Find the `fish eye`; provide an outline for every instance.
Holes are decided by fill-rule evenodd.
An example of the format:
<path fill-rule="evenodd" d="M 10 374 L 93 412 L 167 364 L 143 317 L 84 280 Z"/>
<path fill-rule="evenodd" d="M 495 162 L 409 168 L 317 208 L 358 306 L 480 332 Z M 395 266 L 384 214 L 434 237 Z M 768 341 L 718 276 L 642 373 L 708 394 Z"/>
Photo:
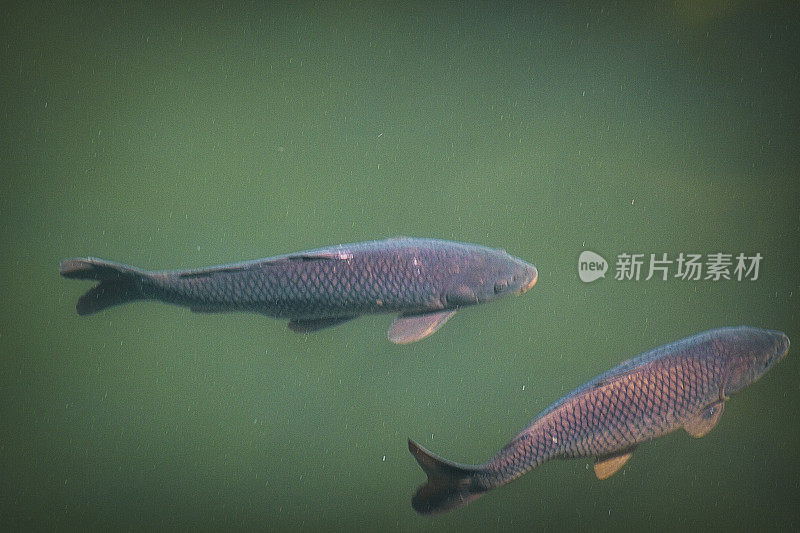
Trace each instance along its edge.
<path fill-rule="evenodd" d="M 494 286 L 494 290 L 495 294 L 498 294 L 506 290 L 508 286 L 508 281 L 506 280 L 497 280 Z"/>

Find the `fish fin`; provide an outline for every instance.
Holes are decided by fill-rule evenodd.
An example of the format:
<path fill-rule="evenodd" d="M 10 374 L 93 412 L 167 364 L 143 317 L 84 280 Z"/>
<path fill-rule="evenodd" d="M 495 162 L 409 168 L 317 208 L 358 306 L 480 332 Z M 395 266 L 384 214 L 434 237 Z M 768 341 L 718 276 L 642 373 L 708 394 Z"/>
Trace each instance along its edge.
<path fill-rule="evenodd" d="M 253 269 L 284 265 L 293 261 L 303 261 L 330 260 L 346 258 L 348 257 L 330 251 L 315 253 L 302 253 L 277 256 L 273 258 L 254 260 L 229 264 L 185 270 L 178 273 L 179 278 L 194 278 L 203 277 L 215 274 L 226 273 L 234 273 L 241 272 Z"/>
<path fill-rule="evenodd" d="M 704 408 L 692 418 L 683 425 L 685 431 L 695 438 L 699 438 L 705 436 L 719 421 L 724 410 L 724 401 L 720 400 L 709 405 Z"/>
<path fill-rule="evenodd" d="M 388 331 L 387 335 L 390 341 L 399 344 L 405 344 L 421 340 L 434 333 L 450 318 L 455 314 L 456 310 L 444 310 L 440 311 L 416 314 L 402 314 L 393 321 Z"/>
<path fill-rule="evenodd" d="M 427 476 L 427 482 L 418 488 L 412 499 L 412 506 L 419 514 L 436 514 L 461 507 L 482 495 L 487 489 L 480 486 L 474 475 L 479 471 L 477 467 L 457 464 L 438 457 L 413 441 L 409 438 L 408 443 L 409 450 Z"/>
<path fill-rule="evenodd" d="M 295 253 L 278 258 L 273 262 L 290 261 L 297 261 L 344 260 L 352 258 L 352 253 L 343 250 L 342 252 L 328 251 L 324 251 L 309 253 L 310 252 Z"/>
<path fill-rule="evenodd" d="M 185 270 L 181 271 L 177 273 L 178 277 L 186 279 L 204 277 L 215 274 L 240 272 L 245 271 L 253 267 L 252 263 L 242 263 L 238 264 L 224 265 Z"/>
<path fill-rule="evenodd" d="M 288 328 L 293 331 L 299 333 L 309 333 L 338 325 L 342 323 L 356 318 L 355 314 L 354 316 L 337 317 L 331 318 L 309 319 L 291 319 L 288 323 Z"/>
<path fill-rule="evenodd" d="M 97 280 L 100 282 L 81 296 L 77 302 L 76 309 L 79 315 L 88 315 L 112 306 L 144 298 L 140 288 L 142 278 L 148 275 L 143 271 L 131 266 L 95 258 L 71 258 L 63 260 L 60 264 L 60 273 L 64 278 Z"/>
<path fill-rule="evenodd" d="M 73 279 L 86 279 L 103 281 L 106 280 L 116 280 L 125 277 L 139 276 L 144 275 L 144 271 L 132 266 L 124 264 L 92 257 L 85 258 L 70 258 L 62 260 L 59 265 L 59 272 L 63 277 Z"/>
<path fill-rule="evenodd" d="M 608 478 L 618 471 L 631 458 L 633 451 L 631 447 L 619 453 L 598 457 L 594 465 L 594 470 L 598 479 L 603 480 Z"/>
<path fill-rule="evenodd" d="M 446 293 L 447 304 L 453 306 L 464 306 L 476 304 L 478 303 L 478 299 L 473 290 L 467 285 L 461 285 Z"/>

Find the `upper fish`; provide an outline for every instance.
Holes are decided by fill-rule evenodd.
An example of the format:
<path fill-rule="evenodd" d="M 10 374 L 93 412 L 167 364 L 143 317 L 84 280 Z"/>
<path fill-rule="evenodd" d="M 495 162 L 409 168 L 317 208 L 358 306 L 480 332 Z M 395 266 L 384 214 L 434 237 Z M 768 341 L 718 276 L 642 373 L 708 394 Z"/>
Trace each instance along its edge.
<path fill-rule="evenodd" d="M 389 341 L 402 344 L 418 341 L 437 331 L 459 308 L 492 300 L 510 294 L 523 294 L 537 282 L 538 272 L 534 266 L 501 250 L 478 245 L 431 239 L 403 237 L 333 246 L 237 263 L 187 270 L 147 271 L 127 265 L 90 257 L 65 259 L 60 264 L 60 275 L 69 278 L 96 280 L 100 282 L 78 299 L 77 310 L 80 315 L 90 314 L 114 305 L 141 299 L 157 300 L 187 306 L 197 312 L 251 311 L 289 320 L 290 330 L 309 333 L 369 313 L 399 313 L 388 331 Z"/>
<path fill-rule="evenodd" d="M 596 457 L 594 469 L 598 478 L 605 479 L 621 468 L 638 445 L 681 428 L 694 437 L 702 437 L 716 425 L 723 413 L 724 403 L 730 395 L 751 384 L 785 356 L 789 347 L 789 338 L 782 332 L 744 326 L 710 330 L 651 350 L 625 362 L 590 381 L 557 401 L 544 411 L 492 458 L 478 466 L 464 465 L 441 459 L 409 439 L 409 449 L 428 477 L 427 483 L 419 488 L 412 500 L 413 509 L 423 514 L 437 513 L 461 507 L 491 489 L 507 483 L 546 461 L 558 458 Z"/>

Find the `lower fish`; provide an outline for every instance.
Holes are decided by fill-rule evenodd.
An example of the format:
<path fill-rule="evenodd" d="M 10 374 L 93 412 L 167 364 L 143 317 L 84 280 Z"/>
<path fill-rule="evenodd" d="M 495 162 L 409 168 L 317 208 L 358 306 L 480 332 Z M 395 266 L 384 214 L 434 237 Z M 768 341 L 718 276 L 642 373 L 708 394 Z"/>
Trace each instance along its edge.
<path fill-rule="evenodd" d="M 96 280 L 100 282 L 79 298 L 77 305 L 78 314 L 87 315 L 112 306 L 136 300 L 156 300 L 186 306 L 197 312 L 250 311 L 288 320 L 290 329 L 299 332 L 309 332 L 333 326 L 367 313 L 400 313 L 389 329 L 388 336 L 392 342 L 403 344 L 420 340 L 435 332 L 462 307 L 490 301 L 509 294 L 523 294 L 537 282 L 538 272 L 534 266 L 501 250 L 477 245 L 431 239 L 409 238 L 391 239 L 339 245 L 244 262 L 187 270 L 147 271 L 132 266 L 90 257 L 65 259 L 60 264 L 60 274 L 67 278 Z"/>
<path fill-rule="evenodd" d="M 544 411 L 492 458 L 478 466 L 459 464 L 438 457 L 409 439 L 409 449 L 428 477 L 427 483 L 420 487 L 412 499 L 412 507 L 421 514 L 439 513 L 461 507 L 492 489 L 510 482 L 532 469 L 552 459 L 595 457 L 594 472 L 599 479 L 608 478 L 624 465 L 638 445 L 681 428 L 694 437 L 703 437 L 718 423 L 729 396 L 751 384 L 785 356 L 789 347 L 789 338 L 782 332 L 744 326 L 710 330 L 651 350 L 625 362 L 590 381 L 557 401 Z"/>

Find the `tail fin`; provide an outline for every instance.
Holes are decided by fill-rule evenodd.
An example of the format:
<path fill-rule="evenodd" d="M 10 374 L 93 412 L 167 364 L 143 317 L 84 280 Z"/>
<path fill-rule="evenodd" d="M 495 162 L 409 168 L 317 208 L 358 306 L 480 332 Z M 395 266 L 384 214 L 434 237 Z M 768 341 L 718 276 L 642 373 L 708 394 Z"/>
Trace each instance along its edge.
<path fill-rule="evenodd" d="M 487 489 L 480 486 L 475 476 L 479 469 L 471 466 L 458 464 L 438 457 L 416 443 L 409 438 L 408 445 L 410 451 L 428 477 L 427 483 L 419 487 L 412 499 L 412 506 L 419 514 L 434 514 L 460 508 L 483 494 Z"/>
<path fill-rule="evenodd" d="M 80 297 L 77 303 L 76 308 L 79 315 L 88 315 L 112 306 L 143 298 L 140 281 L 146 274 L 137 268 L 122 264 L 95 258 L 72 258 L 63 260 L 60 264 L 60 273 L 64 278 L 97 280 L 101 282 Z"/>

